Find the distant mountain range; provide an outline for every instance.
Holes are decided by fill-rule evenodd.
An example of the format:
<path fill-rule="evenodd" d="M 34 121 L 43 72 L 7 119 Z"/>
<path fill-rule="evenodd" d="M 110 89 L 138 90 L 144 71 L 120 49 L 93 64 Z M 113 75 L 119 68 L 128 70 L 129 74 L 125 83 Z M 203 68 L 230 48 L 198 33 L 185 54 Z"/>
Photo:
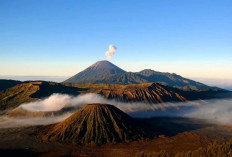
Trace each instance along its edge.
<path fill-rule="evenodd" d="M 201 83 L 182 77 L 179 75 L 173 73 L 169 73 L 159 72 L 149 69 L 141 70 L 143 71 L 132 73 L 134 72 L 127 72 L 108 61 L 104 60 L 103 61 L 99 61 L 95 63 L 86 69 L 68 79 L 63 82 L 66 83 L 97 83 L 118 84 L 136 84 L 153 82 L 157 82 L 166 85 L 184 90 L 193 90 L 197 91 L 202 90 L 222 90 L 222 89 L 215 87 L 211 87 Z"/>

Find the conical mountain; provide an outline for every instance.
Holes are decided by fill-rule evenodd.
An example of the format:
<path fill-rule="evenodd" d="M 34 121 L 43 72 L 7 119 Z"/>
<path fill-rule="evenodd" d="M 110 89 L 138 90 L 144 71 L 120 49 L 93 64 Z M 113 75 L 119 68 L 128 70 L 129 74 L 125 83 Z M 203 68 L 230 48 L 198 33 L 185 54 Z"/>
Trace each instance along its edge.
<path fill-rule="evenodd" d="M 139 126 L 137 121 L 120 110 L 113 105 L 103 104 L 89 104 L 84 106 L 79 110 L 65 120 L 57 124 L 43 127 L 38 135 L 38 137 L 45 141 L 57 142 L 72 143 L 83 145 L 88 144 L 95 143 L 93 144 L 101 145 L 107 143 L 115 143 L 136 140 L 140 139 L 145 137 L 145 133 Z"/>
<path fill-rule="evenodd" d="M 68 83 L 72 83 L 89 82 L 93 82 L 95 80 L 100 80 L 109 75 L 114 74 L 119 74 L 126 73 L 125 71 L 108 61 L 104 60 L 103 61 L 99 61 L 90 66 L 86 69 L 77 74 L 63 82 Z"/>

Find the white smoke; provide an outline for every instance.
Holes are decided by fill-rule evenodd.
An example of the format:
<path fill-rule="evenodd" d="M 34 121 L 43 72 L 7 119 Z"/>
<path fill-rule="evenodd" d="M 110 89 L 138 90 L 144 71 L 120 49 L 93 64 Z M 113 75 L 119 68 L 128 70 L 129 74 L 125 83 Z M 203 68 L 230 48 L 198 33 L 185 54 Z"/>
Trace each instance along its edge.
<path fill-rule="evenodd" d="M 107 50 L 105 54 L 108 60 L 109 60 L 113 59 L 114 55 L 115 52 L 117 48 L 115 46 L 111 45 L 109 45 L 109 49 L 108 52 Z"/>

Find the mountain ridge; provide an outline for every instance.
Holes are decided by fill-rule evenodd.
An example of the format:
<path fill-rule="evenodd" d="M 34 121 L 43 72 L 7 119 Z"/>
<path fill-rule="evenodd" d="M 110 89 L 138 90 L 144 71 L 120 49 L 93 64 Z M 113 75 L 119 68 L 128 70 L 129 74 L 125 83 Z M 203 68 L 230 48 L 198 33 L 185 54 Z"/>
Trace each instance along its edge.
<path fill-rule="evenodd" d="M 41 81 L 37 82 L 32 82 L 22 83 L 15 86 L 2 91 L 0 91 L 0 111 L 11 109 L 18 107 L 21 103 L 31 102 L 42 99 L 46 98 L 55 93 L 68 94 L 74 96 L 81 94 L 93 93 L 98 94 L 102 96 L 107 99 L 115 99 L 119 101 L 126 102 L 142 102 L 151 103 L 174 102 L 182 102 L 188 100 L 213 99 L 211 98 L 224 98 L 231 97 L 232 92 L 226 91 L 214 91 L 210 90 L 206 91 L 184 91 L 180 89 L 164 85 L 157 83 L 152 83 L 130 84 L 126 85 L 114 84 L 103 84 L 81 83 L 58 83 L 50 82 Z"/>
<path fill-rule="evenodd" d="M 97 83 L 118 84 L 136 84 L 153 82 L 157 82 L 166 85 L 184 90 L 192 90 L 196 91 L 201 90 L 224 90 L 216 87 L 211 87 L 199 82 L 194 81 L 183 77 L 174 73 L 162 72 L 155 71 L 151 69 L 145 69 L 141 71 L 137 72 L 127 72 L 108 61 L 102 60 L 104 61 L 99 61 L 93 64 L 84 70 L 71 77 L 63 82 L 64 83 Z"/>

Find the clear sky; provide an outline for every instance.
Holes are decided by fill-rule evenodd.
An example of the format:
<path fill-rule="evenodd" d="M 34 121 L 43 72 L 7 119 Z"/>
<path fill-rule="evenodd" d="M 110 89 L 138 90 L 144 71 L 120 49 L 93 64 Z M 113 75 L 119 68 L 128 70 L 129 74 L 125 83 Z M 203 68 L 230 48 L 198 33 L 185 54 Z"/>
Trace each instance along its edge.
<path fill-rule="evenodd" d="M 232 79 L 232 0 L 122 0 L 16 0 L 0 0 L 0 75 L 55 76 L 71 76 L 97 61 L 106 59 L 105 54 L 110 44 L 116 45 L 117 49 L 114 59 L 110 61 L 127 71 L 139 71 L 146 68 L 153 69 L 158 71 L 176 73 L 189 78 L 209 78 Z"/>

